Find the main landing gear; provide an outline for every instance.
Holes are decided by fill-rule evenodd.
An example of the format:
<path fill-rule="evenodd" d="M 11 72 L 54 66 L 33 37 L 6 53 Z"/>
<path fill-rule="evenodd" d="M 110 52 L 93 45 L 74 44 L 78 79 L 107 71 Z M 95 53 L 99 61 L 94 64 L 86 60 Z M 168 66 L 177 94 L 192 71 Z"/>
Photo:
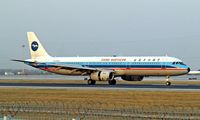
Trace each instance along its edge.
<path fill-rule="evenodd" d="M 116 85 L 116 80 L 114 79 L 112 80 L 110 80 L 108 81 L 109 85 Z"/>
<path fill-rule="evenodd" d="M 95 85 L 96 83 L 96 81 L 91 79 L 90 79 L 86 82 L 88 82 L 88 85 Z M 116 85 L 116 80 L 114 79 L 112 80 L 108 80 L 109 85 Z"/>
<path fill-rule="evenodd" d="M 170 86 L 171 84 L 171 82 L 169 80 L 169 76 L 167 76 L 166 81 L 166 86 Z"/>
<path fill-rule="evenodd" d="M 96 83 L 96 81 L 94 80 L 89 79 L 88 81 L 88 85 L 95 85 Z"/>

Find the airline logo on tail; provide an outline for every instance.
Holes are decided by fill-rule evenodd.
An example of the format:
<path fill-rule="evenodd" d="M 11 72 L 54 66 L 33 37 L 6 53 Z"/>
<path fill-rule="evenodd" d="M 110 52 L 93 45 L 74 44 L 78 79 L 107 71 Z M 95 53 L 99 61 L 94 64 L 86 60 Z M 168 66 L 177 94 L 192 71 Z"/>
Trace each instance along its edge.
<path fill-rule="evenodd" d="M 35 41 L 33 41 L 31 45 L 31 49 L 34 51 L 37 51 L 39 47 L 39 44 Z"/>

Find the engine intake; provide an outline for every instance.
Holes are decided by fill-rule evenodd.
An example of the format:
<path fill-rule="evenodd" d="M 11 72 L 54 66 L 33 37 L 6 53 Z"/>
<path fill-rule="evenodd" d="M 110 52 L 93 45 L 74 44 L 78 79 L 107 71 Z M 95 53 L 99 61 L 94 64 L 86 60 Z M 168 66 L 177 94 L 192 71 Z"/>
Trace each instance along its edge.
<path fill-rule="evenodd" d="M 126 81 L 142 81 L 143 80 L 143 76 L 133 76 L 125 75 L 120 77 L 122 78 L 122 79 Z"/>
<path fill-rule="evenodd" d="M 92 73 L 91 73 L 90 77 L 92 80 L 99 81 L 106 81 L 114 79 L 114 75 L 113 72 L 107 71 L 100 71 Z"/>

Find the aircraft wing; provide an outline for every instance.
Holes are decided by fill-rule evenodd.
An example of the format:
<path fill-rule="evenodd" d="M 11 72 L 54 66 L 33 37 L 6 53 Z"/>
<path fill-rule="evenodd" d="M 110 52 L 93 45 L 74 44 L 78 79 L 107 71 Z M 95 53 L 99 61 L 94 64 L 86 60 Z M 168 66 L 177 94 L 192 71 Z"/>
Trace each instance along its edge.
<path fill-rule="evenodd" d="M 54 67 L 58 70 L 61 69 L 70 70 L 74 72 L 80 72 L 78 71 L 82 72 L 82 75 L 87 75 L 94 72 L 101 71 L 104 69 L 93 68 L 81 65 L 73 65 L 67 64 L 65 65 L 61 64 L 63 65 L 55 64 L 47 64 L 47 66 Z M 106 69 L 107 71 L 114 72 L 114 70 L 110 69 Z"/>
<path fill-rule="evenodd" d="M 62 64 L 52 64 L 37 62 L 33 62 L 29 61 L 19 60 L 13 59 L 12 61 L 27 63 L 30 65 L 37 67 L 39 65 L 43 65 L 49 67 L 53 67 L 57 69 L 57 70 L 60 69 L 64 69 L 68 70 L 77 71 L 83 72 L 83 74 L 91 73 L 97 71 L 101 71 L 96 68 L 93 68 L 85 66 L 79 65 Z"/>
<path fill-rule="evenodd" d="M 92 71 L 98 71 L 98 69 L 85 66 L 79 65 L 75 65 L 65 64 L 67 65 L 63 64 L 65 65 L 53 64 L 46 64 L 47 66 L 56 67 L 60 68 L 61 69 L 73 70 L 76 69 L 78 71 L 88 71 L 86 70 L 94 72 Z"/>

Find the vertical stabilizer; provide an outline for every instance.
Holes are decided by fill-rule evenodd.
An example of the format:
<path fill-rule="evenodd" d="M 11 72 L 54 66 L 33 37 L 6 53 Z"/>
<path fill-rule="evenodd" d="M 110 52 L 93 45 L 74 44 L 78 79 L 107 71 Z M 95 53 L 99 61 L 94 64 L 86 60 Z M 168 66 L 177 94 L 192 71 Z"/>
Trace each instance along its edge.
<path fill-rule="evenodd" d="M 34 32 L 27 32 L 27 34 L 29 45 L 31 55 L 31 59 L 42 58 L 40 57 L 45 58 L 49 57 L 49 55 L 48 54 L 38 39 Z"/>

